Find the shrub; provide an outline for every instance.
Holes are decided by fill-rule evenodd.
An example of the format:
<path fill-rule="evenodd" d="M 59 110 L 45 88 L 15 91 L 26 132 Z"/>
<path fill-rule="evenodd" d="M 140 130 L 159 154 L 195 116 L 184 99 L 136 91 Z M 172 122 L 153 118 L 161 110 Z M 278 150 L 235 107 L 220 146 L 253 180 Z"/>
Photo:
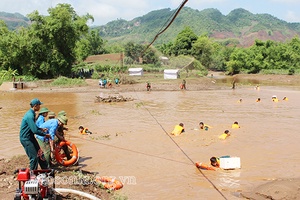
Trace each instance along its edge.
<path fill-rule="evenodd" d="M 87 84 L 84 79 L 73 78 L 75 79 L 67 78 L 62 76 L 58 78 L 53 81 L 50 85 L 53 86 L 72 86 L 76 85 L 77 86 L 83 86 L 87 85 Z"/>

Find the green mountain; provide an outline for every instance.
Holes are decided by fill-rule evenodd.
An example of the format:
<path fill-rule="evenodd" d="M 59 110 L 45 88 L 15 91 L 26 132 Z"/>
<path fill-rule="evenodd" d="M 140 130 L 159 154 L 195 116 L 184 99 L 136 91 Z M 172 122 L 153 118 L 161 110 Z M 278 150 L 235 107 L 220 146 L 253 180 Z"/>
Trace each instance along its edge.
<path fill-rule="evenodd" d="M 300 36 L 300 23 L 289 23 L 268 14 L 254 14 L 244 9 L 239 8 L 232 11 L 227 15 L 223 15 L 218 9 L 205 9 L 201 11 L 187 7 L 184 7 L 169 28 L 158 37 L 154 44 L 158 44 L 167 43 L 174 40 L 178 34 L 188 25 L 197 35 L 206 34 L 213 38 L 229 43 L 237 43 L 243 46 L 248 46 L 252 45 L 255 39 L 266 40 L 285 41 L 294 37 L 297 35 Z M 93 29 L 98 29 L 103 39 L 107 40 L 109 44 L 116 43 L 122 44 L 131 41 L 147 44 L 151 42 L 156 35 L 166 26 L 176 11 L 167 8 L 153 11 L 141 17 L 137 17 L 130 21 L 120 19 L 112 21 L 102 26 L 90 27 Z M 4 20 L 11 31 L 21 26 L 29 26 L 30 22 L 28 18 L 18 13 L 11 14 L 11 13 L 0 12 L 0 20 Z"/>
<path fill-rule="evenodd" d="M 19 13 L 13 13 L 0 12 L 0 20 L 3 20 L 6 24 L 8 28 L 8 29 L 13 30 L 17 29 L 19 27 L 25 27 L 29 26 L 30 22 L 29 19 Z"/>
<path fill-rule="evenodd" d="M 296 35 L 300 36 L 300 23 L 289 23 L 268 14 L 254 14 L 244 9 L 239 8 L 232 11 L 226 16 L 216 9 L 205 9 L 201 11 L 193 9 L 188 7 L 184 7 L 175 20 L 167 30 L 158 37 L 154 44 L 167 43 L 174 40 L 178 33 L 188 26 L 198 35 L 207 34 L 217 40 L 230 41 L 235 41 L 243 46 L 249 46 L 253 43 L 255 39 L 266 40 L 285 41 L 292 38 Z M 110 43 L 122 43 L 132 41 L 142 43 L 150 43 L 158 32 L 162 30 L 173 15 L 175 11 L 170 9 L 162 9 L 160 10 L 152 11 L 145 15 L 134 19 L 130 21 L 120 19 L 110 22 L 105 25 L 93 28 L 100 30 L 100 35 Z"/>

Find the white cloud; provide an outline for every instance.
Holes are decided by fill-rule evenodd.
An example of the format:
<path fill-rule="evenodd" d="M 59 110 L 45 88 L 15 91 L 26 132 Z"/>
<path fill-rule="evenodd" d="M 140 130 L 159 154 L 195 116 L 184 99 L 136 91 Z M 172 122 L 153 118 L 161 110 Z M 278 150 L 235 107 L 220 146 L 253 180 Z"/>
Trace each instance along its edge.
<path fill-rule="evenodd" d="M 84 15 L 88 13 L 92 15 L 95 19 L 94 24 L 95 25 L 105 24 L 110 21 L 122 18 L 126 20 L 130 20 L 141 15 L 143 15 L 151 11 L 151 8 L 148 1 L 144 0 L 129 0 L 125 1 L 115 0 L 106 1 L 104 0 L 87 0 L 83 1 L 77 0 L 71 0 L 65 1 L 57 0 L 53 0 L 53 7 L 59 3 L 68 3 L 72 5 L 78 15 Z"/>

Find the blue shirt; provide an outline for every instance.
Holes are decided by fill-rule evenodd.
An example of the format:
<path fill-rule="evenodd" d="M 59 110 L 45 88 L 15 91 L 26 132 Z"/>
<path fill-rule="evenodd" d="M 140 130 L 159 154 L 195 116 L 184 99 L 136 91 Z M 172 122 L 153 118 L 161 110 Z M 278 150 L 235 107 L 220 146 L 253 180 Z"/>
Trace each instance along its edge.
<path fill-rule="evenodd" d="M 45 121 L 45 119 L 43 115 L 39 115 L 37 121 L 36 119 L 36 124 L 40 129 L 40 127 Z"/>
<path fill-rule="evenodd" d="M 58 120 L 56 119 L 50 119 L 48 120 L 42 124 L 41 124 L 40 128 L 48 128 L 47 133 L 50 134 L 51 138 L 51 140 L 54 140 L 55 134 L 57 129 L 59 125 Z M 46 137 L 40 136 L 35 136 L 39 139 L 43 141 L 47 141 L 49 139 L 44 138 Z"/>
<path fill-rule="evenodd" d="M 40 135 L 41 137 L 45 136 L 45 132 L 44 134 L 43 131 L 39 129 L 35 123 L 35 113 L 33 109 L 29 109 L 25 114 L 22 120 L 20 128 L 20 140 L 30 140 L 35 139 L 34 136 L 34 134 Z"/>

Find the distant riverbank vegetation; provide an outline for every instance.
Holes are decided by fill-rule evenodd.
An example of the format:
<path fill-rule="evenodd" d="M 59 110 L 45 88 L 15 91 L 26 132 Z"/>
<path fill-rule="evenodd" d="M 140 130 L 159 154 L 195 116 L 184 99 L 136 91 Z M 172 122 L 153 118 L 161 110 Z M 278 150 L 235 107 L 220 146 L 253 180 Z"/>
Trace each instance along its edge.
<path fill-rule="evenodd" d="M 254 44 L 249 47 L 241 47 L 229 38 L 226 42 L 214 40 L 206 34 L 196 35 L 190 27 L 186 27 L 172 40 L 162 44 L 149 46 L 145 44 L 140 44 L 133 41 L 124 43 L 110 44 L 101 38 L 99 30 L 89 28 L 87 24 L 90 20 L 93 21 L 93 16 L 89 15 L 79 16 L 69 4 L 59 4 L 55 7 L 48 10 L 49 15 L 44 16 L 35 11 L 27 16 L 31 22 L 29 26 L 20 28 L 16 30 L 9 30 L 4 22 L 0 20 L 0 84 L 4 81 L 10 81 L 14 78 L 29 81 L 40 79 L 55 79 L 59 77 L 76 78 L 96 78 L 106 77 L 112 79 L 126 73 L 130 67 L 142 67 L 145 72 L 161 72 L 166 69 L 194 70 L 198 76 L 205 76 L 210 71 L 221 71 L 228 75 L 243 74 L 284 74 L 289 75 L 300 74 L 300 41 L 297 37 L 285 42 L 255 40 Z M 108 54 L 111 53 L 118 53 L 122 55 L 119 61 L 89 63 L 85 61 L 87 57 L 93 55 Z M 65 78 L 60 78 L 57 84 L 64 84 Z M 75 81 L 75 84 L 82 84 Z"/>

